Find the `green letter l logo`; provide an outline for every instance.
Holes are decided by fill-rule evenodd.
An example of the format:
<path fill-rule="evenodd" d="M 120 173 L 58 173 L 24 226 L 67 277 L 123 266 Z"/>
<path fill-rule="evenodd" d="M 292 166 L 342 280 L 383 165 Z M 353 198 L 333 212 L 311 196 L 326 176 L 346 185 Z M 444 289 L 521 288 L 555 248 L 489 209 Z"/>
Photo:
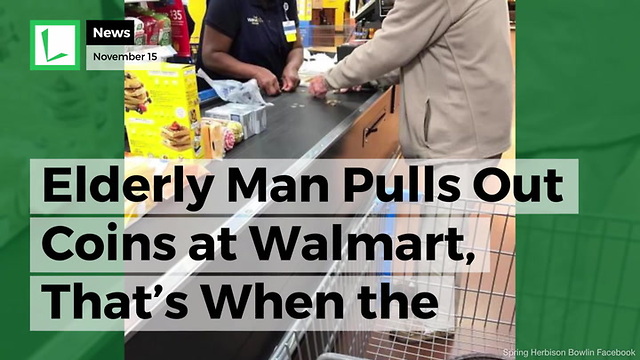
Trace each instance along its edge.
<path fill-rule="evenodd" d="M 64 57 L 68 55 L 64 53 L 60 53 L 56 55 L 51 58 L 49 58 L 48 51 L 48 29 L 45 29 L 41 34 L 46 58 L 46 62 L 50 62 Z"/>

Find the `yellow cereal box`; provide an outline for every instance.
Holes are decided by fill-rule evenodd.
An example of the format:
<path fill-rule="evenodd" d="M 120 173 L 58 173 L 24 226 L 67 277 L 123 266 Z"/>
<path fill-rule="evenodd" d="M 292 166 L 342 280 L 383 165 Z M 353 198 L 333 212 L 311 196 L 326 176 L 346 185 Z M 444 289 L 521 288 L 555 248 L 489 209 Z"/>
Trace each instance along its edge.
<path fill-rule="evenodd" d="M 203 159 L 204 152 L 201 143 L 201 119 L 195 71 L 195 67 L 191 65 L 160 63 L 150 63 L 143 66 L 137 65 L 135 69 L 125 69 L 124 85 L 125 123 L 128 136 L 131 155 L 165 159 Z"/>

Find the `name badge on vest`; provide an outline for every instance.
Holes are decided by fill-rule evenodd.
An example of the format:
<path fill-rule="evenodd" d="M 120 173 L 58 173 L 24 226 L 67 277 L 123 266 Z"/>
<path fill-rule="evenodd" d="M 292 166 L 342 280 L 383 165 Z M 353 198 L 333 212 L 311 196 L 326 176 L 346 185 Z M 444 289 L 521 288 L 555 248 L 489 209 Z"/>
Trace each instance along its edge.
<path fill-rule="evenodd" d="M 284 33 L 286 38 L 287 42 L 295 42 L 297 39 L 297 33 L 294 21 L 284 21 L 283 24 Z"/>
<path fill-rule="evenodd" d="M 284 32 L 287 42 L 295 42 L 297 39 L 297 33 L 295 23 L 294 21 L 290 21 L 288 17 L 287 13 L 289 9 L 289 4 L 286 2 L 284 2 L 283 7 L 285 13 L 285 17 L 286 21 L 283 22 L 283 28 Z"/>

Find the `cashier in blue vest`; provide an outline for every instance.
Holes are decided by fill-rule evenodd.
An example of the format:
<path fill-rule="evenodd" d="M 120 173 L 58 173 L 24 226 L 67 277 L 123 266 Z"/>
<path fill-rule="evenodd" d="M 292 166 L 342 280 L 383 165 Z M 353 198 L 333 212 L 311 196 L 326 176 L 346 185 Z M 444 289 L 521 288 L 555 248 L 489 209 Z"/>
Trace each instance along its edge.
<path fill-rule="evenodd" d="M 199 52 L 197 58 L 197 67 L 204 69 L 212 79 L 232 79 L 242 81 L 256 79 L 261 89 L 268 95 L 278 95 L 281 91 L 290 92 L 295 90 L 300 83 L 298 71 L 303 61 L 303 52 L 298 29 L 299 25 L 296 0 L 209 0 L 201 34 Z"/>

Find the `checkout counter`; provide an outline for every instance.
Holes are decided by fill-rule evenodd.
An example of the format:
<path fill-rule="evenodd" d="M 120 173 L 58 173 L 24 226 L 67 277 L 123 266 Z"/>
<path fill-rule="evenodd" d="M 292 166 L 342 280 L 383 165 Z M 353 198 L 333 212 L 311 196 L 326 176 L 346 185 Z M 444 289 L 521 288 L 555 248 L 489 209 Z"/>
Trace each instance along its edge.
<path fill-rule="evenodd" d="M 386 89 L 340 94 L 329 94 L 327 98 L 338 101 L 333 107 L 324 101 L 312 98 L 303 86 L 293 93 L 284 93 L 278 97 L 265 99 L 275 105 L 267 108 L 267 130 L 244 141 L 227 154 L 226 159 L 296 159 L 302 162 L 315 159 L 383 159 L 399 157 L 398 131 L 400 87 L 394 86 Z M 125 356 L 126 360 L 173 360 L 177 359 L 200 360 L 251 360 L 278 359 L 277 353 L 287 346 L 287 332 L 242 332 L 232 331 L 218 332 L 196 331 L 189 332 L 147 331 L 142 327 L 126 331 Z M 206 218 L 212 233 L 228 219 L 222 218 Z M 223 104 L 219 99 L 202 100 L 201 106 L 203 114 L 207 109 Z M 172 210 L 156 211 L 160 207 L 172 204 L 159 204 L 147 217 L 161 217 Z M 144 218 L 132 225 L 131 232 L 144 232 Z M 185 290 L 194 285 L 187 276 L 179 287 Z M 309 290 L 315 290 L 323 278 L 318 277 L 318 284 L 309 284 Z M 207 264 L 193 273 L 207 273 Z M 314 270 L 318 274 L 325 274 L 329 269 L 319 268 Z M 306 335 L 316 343 L 320 337 L 313 334 Z M 233 214 L 241 210 L 239 206 L 228 210 Z M 242 245 L 238 243 L 237 253 L 242 253 Z M 352 206 L 367 206 L 371 204 L 353 204 Z M 242 238 L 243 229 L 236 233 Z M 155 309 L 161 313 L 166 309 Z M 270 204 L 269 206 L 285 206 Z"/>
<path fill-rule="evenodd" d="M 370 92 L 335 94 L 327 95 L 338 102 L 335 106 L 329 105 L 324 101 L 312 98 L 303 87 L 292 93 L 287 93 L 267 100 L 275 104 L 267 110 L 268 125 L 265 131 L 242 142 L 226 155 L 230 159 L 342 159 L 393 158 L 399 154 L 398 133 L 399 87 L 393 87 Z M 182 359 L 197 360 L 201 359 L 248 360 L 271 359 L 287 332 L 169 332 L 145 331 L 143 327 L 134 329 L 126 333 L 125 356 L 126 360 L 169 360 Z M 225 222 L 225 218 L 207 218 L 212 233 Z M 164 202 L 149 213 L 148 217 L 160 217 L 171 210 L 156 211 L 159 207 L 172 205 Z M 144 218 L 132 225 L 131 232 L 144 232 Z M 217 99 L 202 102 L 203 110 L 221 104 Z M 194 286 L 187 276 L 179 288 Z M 315 289 L 323 278 L 318 277 L 318 284 L 309 284 L 309 290 Z M 330 269 L 318 268 L 317 274 L 325 273 Z M 206 265 L 196 272 L 207 272 Z M 237 207 L 230 212 L 241 210 Z M 166 309 L 157 309 L 160 313 Z M 237 251 L 242 252 L 241 245 Z"/>

